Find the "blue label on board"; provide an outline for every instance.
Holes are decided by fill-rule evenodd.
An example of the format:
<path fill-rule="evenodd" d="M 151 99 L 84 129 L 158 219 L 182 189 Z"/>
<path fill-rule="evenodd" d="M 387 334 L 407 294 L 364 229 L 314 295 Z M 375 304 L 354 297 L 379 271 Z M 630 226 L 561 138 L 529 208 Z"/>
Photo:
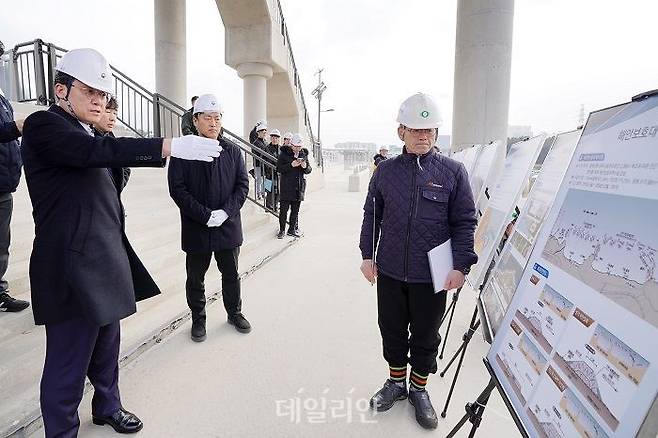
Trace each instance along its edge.
<path fill-rule="evenodd" d="M 536 263 L 535 262 L 533 269 L 541 275 L 546 278 L 548 278 L 549 274 L 549 272 L 547 269 L 540 265 Z"/>

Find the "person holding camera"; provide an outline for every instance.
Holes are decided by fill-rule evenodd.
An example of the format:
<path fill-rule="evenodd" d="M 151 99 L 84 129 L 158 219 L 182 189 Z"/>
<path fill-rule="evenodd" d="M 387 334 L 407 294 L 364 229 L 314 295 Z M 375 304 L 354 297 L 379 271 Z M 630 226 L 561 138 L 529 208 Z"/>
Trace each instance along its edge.
<path fill-rule="evenodd" d="M 291 146 L 281 146 L 277 162 L 277 170 L 280 175 L 280 193 L 279 232 L 276 238 L 283 239 L 285 232 L 285 227 L 287 220 L 288 210 L 290 210 L 289 226 L 287 235 L 294 237 L 301 237 L 298 227 L 298 216 L 301 202 L 304 200 L 304 196 L 306 185 L 305 175 L 311 173 L 312 169 L 308 157 L 308 150 L 302 147 L 303 141 L 300 134 L 294 134 L 291 141 Z"/>

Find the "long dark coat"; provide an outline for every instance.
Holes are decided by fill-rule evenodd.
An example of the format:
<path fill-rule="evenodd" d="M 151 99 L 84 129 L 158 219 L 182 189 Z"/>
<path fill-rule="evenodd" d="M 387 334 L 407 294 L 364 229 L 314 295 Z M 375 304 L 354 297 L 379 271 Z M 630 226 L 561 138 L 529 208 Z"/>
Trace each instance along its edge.
<path fill-rule="evenodd" d="M 47 111 L 38 111 L 29 116 L 24 123 L 22 153 L 26 180 L 32 204 L 35 227 L 35 234 L 29 270 L 34 318 L 36 324 L 50 324 L 64 321 L 82 316 L 93 324 L 102 326 L 125 318 L 136 311 L 136 301 L 157 295 L 161 292 L 130 245 L 125 233 L 123 212 L 116 184 L 109 168 L 128 167 L 163 167 L 162 139 L 144 139 L 101 137 L 91 137 L 78 121 L 58 106 L 53 106 Z"/>
<path fill-rule="evenodd" d="M 308 159 L 308 150 L 302 149 L 299 154 L 299 157 L 307 159 L 307 166 L 304 170 L 302 166 L 292 167 L 292 163 L 295 158 L 291 147 L 281 145 L 277 161 L 277 170 L 280 175 L 280 200 L 285 201 L 303 201 L 305 193 L 306 185 L 305 175 L 311 173 L 312 169 L 310 161 Z"/>
<path fill-rule="evenodd" d="M 219 157 L 210 162 L 194 161 L 186 161 L 174 158 L 170 160 L 168 175 L 170 195 L 180 210 L 182 232 L 181 241 L 183 251 L 190 253 L 206 253 L 219 250 L 236 248 L 242 244 L 243 239 L 240 210 L 246 201 L 249 188 L 249 183 L 243 157 L 239 147 L 233 142 L 220 138 L 220 144 L 223 149 Z M 229 217 L 220 227 L 208 227 L 207 223 L 213 210 L 223 209 Z"/>

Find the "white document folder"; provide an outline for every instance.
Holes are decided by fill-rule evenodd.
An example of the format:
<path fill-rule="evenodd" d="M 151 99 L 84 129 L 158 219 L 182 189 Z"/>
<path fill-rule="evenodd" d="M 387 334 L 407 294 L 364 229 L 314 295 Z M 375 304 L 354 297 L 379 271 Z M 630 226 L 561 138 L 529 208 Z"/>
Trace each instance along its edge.
<path fill-rule="evenodd" d="M 453 260 L 450 238 L 447 241 L 431 250 L 427 253 L 434 290 L 437 293 L 443 290 L 448 275 L 453 269 Z"/>

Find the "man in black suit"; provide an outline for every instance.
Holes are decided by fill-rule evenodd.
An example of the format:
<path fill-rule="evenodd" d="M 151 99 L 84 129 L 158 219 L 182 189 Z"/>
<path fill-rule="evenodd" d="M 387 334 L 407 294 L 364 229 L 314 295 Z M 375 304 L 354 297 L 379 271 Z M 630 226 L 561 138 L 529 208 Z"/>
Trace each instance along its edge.
<path fill-rule="evenodd" d="M 56 68 L 55 91 L 58 102 L 46 111 L 39 111 L 29 116 L 24 122 L 22 152 L 26 180 L 33 208 L 35 235 L 30 262 L 30 282 L 35 323 L 46 327 L 46 355 L 41 384 L 41 405 L 46 437 L 76 437 L 79 426 L 78 409 L 87 376 L 95 389 L 92 404 L 93 422 L 98 425 L 109 424 L 119 433 L 133 433 L 142 429 L 142 422 L 133 414 L 122 408 L 118 388 L 118 360 L 120 337 L 120 320 L 136 311 L 136 301 L 160 294 L 159 289 L 131 247 L 125 234 L 123 214 L 116 184 L 109 169 L 129 166 L 162 167 L 167 156 L 209 161 L 218 156 L 221 148 L 216 141 L 193 136 L 174 139 L 133 139 L 94 136 L 91 125 L 99 121 L 112 90 L 112 74 L 106 59 L 93 49 L 75 49 L 64 55 Z"/>
<path fill-rule="evenodd" d="M 182 248 L 186 253 L 186 298 L 192 314 L 191 340 L 202 343 L 206 338 L 206 304 L 204 280 L 213 255 L 222 276 L 222 296 L 229 323 L 242 333 L 250 333 L 251 325 L 242 313 L 241 286 L 238 269 L 238 258 L 243 239 L 240 210 L 246 201 L 249 185 L 244 160 L 238 145 L 221 137 L 223 111 L 217 98 L 211 94 L 204 94 L 199 97 L 194 107 L 193 121 L 200 136 L 219 140 L 223 150 L 221 157 L 208 163 L 188 162 L 172 159 L 168 170 L 169 190 L 172 198 L 180 210 L 182 234 L 181 238 Z"/>

